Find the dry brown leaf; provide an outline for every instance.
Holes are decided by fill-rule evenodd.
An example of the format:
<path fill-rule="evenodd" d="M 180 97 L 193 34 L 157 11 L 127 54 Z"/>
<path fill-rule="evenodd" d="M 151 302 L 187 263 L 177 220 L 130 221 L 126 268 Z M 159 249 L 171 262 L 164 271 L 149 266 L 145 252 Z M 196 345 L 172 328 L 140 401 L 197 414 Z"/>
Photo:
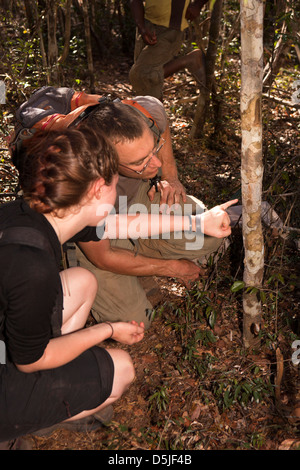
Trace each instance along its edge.
<path fill-rule="evenodd" d="M 295 449 L 295 448 L 300 446 L 300 440 L 294 439 L 285 439 L 279 446 L 279 450 L 289 450 L 293 448 Z"/>

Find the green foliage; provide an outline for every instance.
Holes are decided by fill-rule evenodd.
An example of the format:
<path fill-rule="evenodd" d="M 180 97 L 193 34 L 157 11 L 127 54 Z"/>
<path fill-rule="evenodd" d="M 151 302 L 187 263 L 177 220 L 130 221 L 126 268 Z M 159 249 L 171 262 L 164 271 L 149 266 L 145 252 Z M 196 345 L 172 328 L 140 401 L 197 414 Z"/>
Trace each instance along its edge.
<path fill-rule="evenodd" d="M 231 287 L 231 292 L 237 292 L 241 290 L 242 289 L 244 289 L 245 285 L 246 284 L 242 281 L 235 281 L 233 285 Z"/>
<path fill-rule="evenodd" d="M 217 310 L 215 304 L 210 297 L 210 292 L 207 290 L 202 290 L 198 288 L 197 283 L 194 288 L 187 292 L 183 304 L 179 307 L 175 308 L 174 313 L 175 317 L 183 317 L 187 322 L 196 321 L 201 321 L 205 319 L 210 327 L 213 328 L 215 324 L 217 316 Z"/>
<path fill-rule="evenodd" d="M 230 408 L 235 405 L 238 404 L 246 408 L 250 402 L 253 401 L 260 403 L 274 396 L 274 390 L 270 382 L 262 378 L 255 378 L 255 368 L 253 371 L 253 378 L 229 378 L 225 376 L 218 382 L 214 383 L 212 390 L 218 402 L 219 407 L 223 410 Z"/>
<path fill-rule="evenodd" d="M 250 436 L 250 443 L 252 448 L 259 450 L 262 448 L 265 442 L 265 437 L 262 433 L 256 432 L 255 432 L 251 435 Z"/>
<path fill-rule="evenodd" d="M 159 413 L 163 411 L 166 411 L 169 400 L 168 392 L 166 386 L 161 386 L 160 388 L 149 397 L 149 401 L 151 404 L 150 409 L 154 409 L 152 408 L 155 407 Z"/>

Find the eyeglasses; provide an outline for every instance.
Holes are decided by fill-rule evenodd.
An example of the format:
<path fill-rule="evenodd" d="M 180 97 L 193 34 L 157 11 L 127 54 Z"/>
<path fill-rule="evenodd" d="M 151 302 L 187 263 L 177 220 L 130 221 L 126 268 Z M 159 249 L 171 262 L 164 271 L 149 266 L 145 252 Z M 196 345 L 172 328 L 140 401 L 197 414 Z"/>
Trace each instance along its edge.
<path fill-rule="evenodd" d="M 119 166 L 123 166 L 122 167 L 132 171 L 140 175 L 146 170 L 150 163 L 153 157 L 157 155 L 165 143 L 166 142 L 165 139 L 161 138 L 158 143 L 156 147 L 152 150 L 151 155 L 149 159 L 146 163 L 141 170 L 136 170 L 123 164 L 119 163 Z"/>

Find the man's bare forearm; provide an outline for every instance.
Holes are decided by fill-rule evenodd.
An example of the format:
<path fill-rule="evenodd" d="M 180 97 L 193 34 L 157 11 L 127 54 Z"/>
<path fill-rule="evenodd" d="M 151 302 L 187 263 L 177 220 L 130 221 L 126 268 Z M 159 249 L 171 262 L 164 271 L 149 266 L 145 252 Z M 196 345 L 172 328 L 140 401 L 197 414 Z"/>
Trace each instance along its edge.
<path fill-rule="evenodd" d="M 173 153 L 170 130 L 168 126 L 162 136 L 165 140 L 165 144 L 159 153 L 159 157 L 162 163 L 162 178 L 168 180 L 169 177 L 173 179 L 178 177 L 177 168 L 175 160 Z"/>
<path fill-rule="evenodd" d="M 174 260 L 169 260 L 152 258 L 137 254 L 133 251 L 116 247 L 111 247 L 108 239 L 100 242 L 96 242 L 80 243 L 79 246 L 89 261 L 97 267 L 104 270 L 118 274 L 137 276 L 175 276 L 175 271 L 173 265 L 175 264 Z"/>
<path fill-rule="evenodd" d="M 192 261 L 185 259 L 175 259 L 171 260 L 156 258 L 152 258 L 137 254 L 130 250 L 115 247 L 111 248 L 107 239 L 100 242 L 81 243 L 80 247 L 90 262 L 99 268 L 117 274 L 135 276 L 152 276 L 178 278 L 184 285 L 188 286 L 190 282 L 195 282 L 204 271 Z"/>

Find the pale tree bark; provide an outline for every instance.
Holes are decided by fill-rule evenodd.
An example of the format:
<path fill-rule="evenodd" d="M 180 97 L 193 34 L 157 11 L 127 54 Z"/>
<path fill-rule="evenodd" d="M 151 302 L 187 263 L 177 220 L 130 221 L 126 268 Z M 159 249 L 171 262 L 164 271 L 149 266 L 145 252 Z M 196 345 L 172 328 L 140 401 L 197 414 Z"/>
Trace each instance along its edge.
<path fill-rule="evenodd" d="M 244 265 L 244 278 L 245 288 L 243 298 L 243 339 L 245 347 L 253 347 L 259 343 L 258 336 L 261 326 L 261 304 L 259 293 L 262 283 L 264 268 L 264 244 L 261 220 L 261 205 L 263 170 L 262 153 L 262 128 L 261 105 L 263 69 L 263 0 L 241 0 L 240 4 L 241 8 L 241 106 L 242 155 L 241 170 L 243 217 L 243 238 L 245 254 Z"/>

